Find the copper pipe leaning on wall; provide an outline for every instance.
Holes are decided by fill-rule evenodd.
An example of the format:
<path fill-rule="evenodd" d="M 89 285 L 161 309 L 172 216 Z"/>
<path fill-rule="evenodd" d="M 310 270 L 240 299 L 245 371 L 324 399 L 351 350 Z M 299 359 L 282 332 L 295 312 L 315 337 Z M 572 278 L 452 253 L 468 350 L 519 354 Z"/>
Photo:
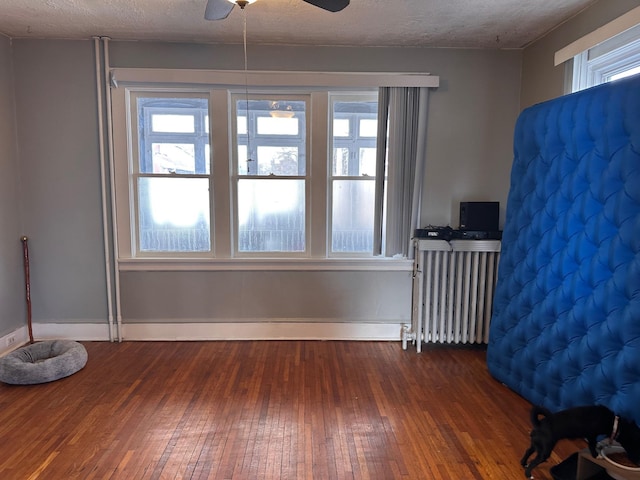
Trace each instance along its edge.
<path fill-rule="evenodd" d="M 29 338 L 30 343 L 33 344 L 34 342 L 32 327 L 32 310 L 31 306 L 30 283 L 30 266 L 28 246 L 28 240 L 27 236 L 22 236 L 21 239 L 23 246 L 23 259 L 25 279 L 26 306 L 27 308 L 27 318 Z"/>

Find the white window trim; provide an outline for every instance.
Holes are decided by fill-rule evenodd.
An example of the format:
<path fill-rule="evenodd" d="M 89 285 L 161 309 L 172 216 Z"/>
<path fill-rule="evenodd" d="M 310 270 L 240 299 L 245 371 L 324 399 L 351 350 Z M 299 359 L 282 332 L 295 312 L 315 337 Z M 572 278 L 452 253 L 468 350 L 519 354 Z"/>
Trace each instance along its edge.
<path fill-rule="evenodd" d="M 130 158 L 136 158 L 137 142 L 130 136 L 129 127 L 135 114 L 131 109 L 133 103 L 130 98 L 142 93 L 156 92 L 163 95 L 172 93 L 187 94 L 209 98 L 211 112 L 215 106 L 226 109 L 227 90 L 212 89 L 159 88 L 136 86 L 124 88 L 116 88 L 111 91 L 112 98 L 113 130 L 113 148 L 114 156 L 113 172 L 115 192 L 111 192 L 115 199 L 116 234 L 118 249 L 118 259 L 147 258 L 152 261 L 158 258 L 156 254 L 149 252 L 137 252 L 137 233 L 135 229 L 137 212 L 131 206 L 136 194 L 131 179 L 133 172 Z M 178 255 L 180 259 L 211 257 L 218 248 L 224 248 L 225 241 L 212 236 L 211 253 L 193 252 L 183 252 Z M 218 169 L 218 173 L 213 176 L 213 191 L 220 189 L 221 200 L 227 198 L 224 192 L 229 190 L 228 181 L 218 178 L 226 174 L 227 180 L 229 171 L 223 172 Z M 230 207 L 222 201 L 213 204 L 215 209 L 212 216 L 214 223 L 222 220 L 229 215 L 217 209 Z M 218 132 L 214 131 L 214 141 L 226 142 L 224 135 L 227 131 L 227 122 L 222 122 Z M 220 228 L 224 231 L 224 225 L 213 224 L 211 229 Z M 220 167 L 225 168 L 222 161 Z"/>
<path fill-rule="evenodd" d="M 426 73 L 350 72 L 316 72 L 242 71 L 153 69 L 125 68 L 114 68 L 110 70 L 112 84 L 126 83 L 163 84 L 177 85 L 182 84 L 195 84 L 225 86 L 242 86 L 287 87 L 295 88 L 306 87 L 347 88 L 410 87 L 439 87 L 439 77 Z"/>
<path fill-rule="evenodd" d="M 593 55 L 594 48 L 586 50 L 580 53 L 574 57 L 572 87 L 572 92 L 574 92 L 609 81 L 610 77 L 627 70 L 640 64 L 640 36 L 624 45 L 601 54 L 597 56 Z M 640 27 L 636 27 L 636 35 L 640 35 Z"/>
<path fill-rule="evenodd" d="M 557 66 L 573 58 L 582 52 L 591 48 L 639 24 L 640 22 L 640 7 L 636 7 L 628 12 L 588 34 L 557 51 L 554 56 L 554 66 Z"/>
<path fill-rule="evenodd" d="M 369 253 L 359 252 L 348 252 L 332 251 L 333 211 L 333 199 L 332 191 L 335 180 L 346 180 L 351 177 L 345 176 L 334 176 L 332 172 L 332 162 L 328 161 L 325 168 L 326 172 L 325 177 L 327 180 L 327 186 L 325 190 L 327 198 L 327 226 L 325 234 L 325 248 L 329 255 L 333 258 L 347 257 L 351 258 L 358 257 L 363 257 L 367 258 L 371 256 Z M 354 93 L 345 92 L 337 93 L 333 92 L 327 97 L 328 105 L 327 104 L 329 118 L 333 119 L 333 109 L 334 101 L 345 101 L 362 100 L 362 91 Z M 329 123 L 328 130 L 329 139 L 333 139 L 333 123 Z M 377 92 L 370 99 L 378 101 Z M 331 140 L 330 151 L 333 151 L 333 142 Z"/>
<path fill-rule="evenodd" d="M 313 232 L 313 222 L 307 221 L 311 217 L 311 203 L 309 199 L 315 198 L 311 193 L 312 177 L 311 173 L 312 165 L 310 152 L 311 126 L 312 122 L 307 117 L 304 135 L 305 139 L 305 174 L 304 179 L 305 187 L 305 231 L 306 247 L 304 251 L 270 252 L 258 251 L 239 251 L 238 246 L 239 231 L 238 192 L 239 182 L 243 176 L 238 174 L 238 154 L 235 142 L 231 140 L 229 144 L 230 150 L 231 170 L 230 174 L 231 192 L 232 198 L 237 200 L 232 202 L 232 210 L 231 215 L 233 240 L 230 254 L 234 259 L 245 258 L 263 258 L 267 256 L 286 259 L 293 258 L 304 258 L 312 256 Z M 274 93 L 263 95 L 252 93 L 248 95 L 243 92 L 231 92 L 230 106 L 231 118 L 237 118 L 235 102 L 244 98 L 254 99 L 268 97 Z M 286 99 L 305 102 L 305 116 L 311 111 L 312 95 L 301 95 L 295 92 L 287 92 Z M 232 124 L 232 138 L 237 138 L 237 124 L 234 120 Z M 328 154 L 325 146 L 324 150 L 320 152 L 318 158 L 326 158 Z M 246 178 L 265 178 L 260 175 Z M 324 197 L 319 197 L 318 201 L 325 202 Z M 321 229 L 324 230 L 324 224 Z M 252 142 L 256 142 L 255 138 Z"/>
<path fill-rule="evenodd" d="M 132 232 L 134 220 L 131 216 L 129 182 L 129 162 L 121 162 L 122 158 L 130 158 L 131 140 L 127 131 L 127 123 L 118 120 L 118 125 L 114 124 L 113 138 L 115 198 L 115 212 L 117 229 L 118 261 L 121 270 L 271 270 L 373 270 L 412 271 L 412 262 L 406 259 L 375 257 L 358 259 L 327 257 L 327 232 L 322 232 L 322 241 L 312 241 L 310 248 L 311 258 L 239 258 L 231 256 L 232 248 L 231 224 L 222 228 L 217 223 L 220 218 L 232 219 L 229 174 L 219 171 L 214 176 L 214 190 L 218 191 L 213 212 L 215 239 L 212 243 L 214 250 L 210 257 L 182 255 L 178 258 L 134 257 L 133 247 L 135 243 Z M 287 90 L 319 87 L 348 90 L 390 86 L 439 87 L 439 77 L 424 73 L 359 73 L 220 71 L 111 68 L 112 118 L 131 120 L 128 108 L 130 91 L 190 92 L 210 95 L 210 111 L 228 111 L 229 90 L 247 86 L 287 86 Z M 229 121 L 222 128 L 212 129 L 214 145 L 229 145 Z M 326 208 L 326 201 L 311 204 L 312 214 L 319 208 Z M 314 167 L 326 170 L 327 164 L 316 162 Z M 328 122 L 327 118 L 314 118 L 310 121 Z M 217 257 L 215 252 L 224 252 L 225 256 Z M 326 142 L 316 141 L 315 145 L 329 142 L 327 137 Z M 228 199 L 228 203 L 218 199 Z"/>
<path fill-rule="evenodd" d="M 400 271 L 411 272 L 413 268 L 413 260 L 384 257 L 354 258 L 306 258 L 243 258 L 183 259 L 171 258 L 165 259 L 137 258 L 119 259 L 119 270 L 124 271 Z"/>
<path fill-rule="evenodd" d="M 148 176 L 148 173 L 142 173 L 137 162 L 132 162 L 129 166 L 129 186 L 130 198 L 135 199 L 139 199 L 138 184 L 137 180 L 141 177 Z M 140 250 L 141 239 L 137 228 L 131 228 L 131 250 L 132 256 L 141 257 L 153 257 L 156 255 L 152 252 L 145 252 Z M 139 151 L 140 139 L 132 128 L 132 139 L 129 147 L 131 152 L 131 157 L 135 159 L 140 159 L 143 155 Z M 211 98 L 211 93 L 206 91 L 179 91 L 181 98 L 194 98 L 207 99 L 210 104 Z M 141 90 L 129 89 L 129 96 L 134 97 L 136 101 L 130 103 L 129 117 L 137 115 L 135 106 L 140 93 L 148 94 L 149 90 Z M 139 209 L 135 208 L 130 213 L 130 225 L 139 225 Z M 204 252 L 181 252 L 180 257 L 201 257 Z M 176 91 L 170 92 L 163 91 L 154 93 L 154 96 L 161 97 L 170 97 L 175 96 Z M 202 178 L 211 179 L 211 174 L 199 174 L 190 176 L 192 178 Z M 212 251 L 215 251 L 215 237 L 212 235 L 211 244 Z M 209 209 L 212 209 L 213 195 L 210 195 Z M 137 204 L 137 200 L 133 200 L 134 204 Z"/>

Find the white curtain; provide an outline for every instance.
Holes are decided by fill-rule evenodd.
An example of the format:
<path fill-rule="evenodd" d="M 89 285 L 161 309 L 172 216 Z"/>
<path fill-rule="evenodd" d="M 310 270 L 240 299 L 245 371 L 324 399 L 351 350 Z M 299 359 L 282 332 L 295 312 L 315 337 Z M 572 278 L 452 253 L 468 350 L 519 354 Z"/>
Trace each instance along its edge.
<path fill-rule="evenodd" d="M 379 94 L 378 134 L 376 184 L 376 198 L 374 254 L 390 257 L 397 256 L 413 258 L 413 249 L 411 243 L 414 230 L 419 227 L 423 177 L 426 154 L 426 146 L 428 102 L 428 87 L 381 87 Z"/>

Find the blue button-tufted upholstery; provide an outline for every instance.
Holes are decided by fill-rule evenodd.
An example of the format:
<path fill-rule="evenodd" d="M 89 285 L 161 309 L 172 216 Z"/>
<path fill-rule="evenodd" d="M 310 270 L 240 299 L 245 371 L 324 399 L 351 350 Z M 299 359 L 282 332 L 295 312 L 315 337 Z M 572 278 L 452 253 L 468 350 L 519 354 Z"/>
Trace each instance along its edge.
<path fill-rule="evenodd" d="M 492 375 L 533 403 L 544 405 L 553 411 L 583 404 L 602 404 L 640 424 L 640 80 L 639 76 L 604 85 L 537 105 L 523 111 L 515 125 L 514 158 L 487 356 L 488 367 Z"/>

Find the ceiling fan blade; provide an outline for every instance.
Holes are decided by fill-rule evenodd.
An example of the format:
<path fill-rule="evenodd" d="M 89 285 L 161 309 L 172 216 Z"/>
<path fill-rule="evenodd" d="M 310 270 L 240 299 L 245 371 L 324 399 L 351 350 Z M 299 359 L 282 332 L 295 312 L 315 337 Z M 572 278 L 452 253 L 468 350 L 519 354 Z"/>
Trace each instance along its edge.
<path fill-rule="evenodd" d="M 304 0 L 305 2 L 331 12 L 336 12 L 341 10 L 345 8 L 350 4 L 350 0 Z"/>
<path fill-rule="evenodd" d="M 221 20 L 227 18 L 234 7 L 236 5 L 226 0 L 208 0 L 204 16 L 206 20 Z"/>

